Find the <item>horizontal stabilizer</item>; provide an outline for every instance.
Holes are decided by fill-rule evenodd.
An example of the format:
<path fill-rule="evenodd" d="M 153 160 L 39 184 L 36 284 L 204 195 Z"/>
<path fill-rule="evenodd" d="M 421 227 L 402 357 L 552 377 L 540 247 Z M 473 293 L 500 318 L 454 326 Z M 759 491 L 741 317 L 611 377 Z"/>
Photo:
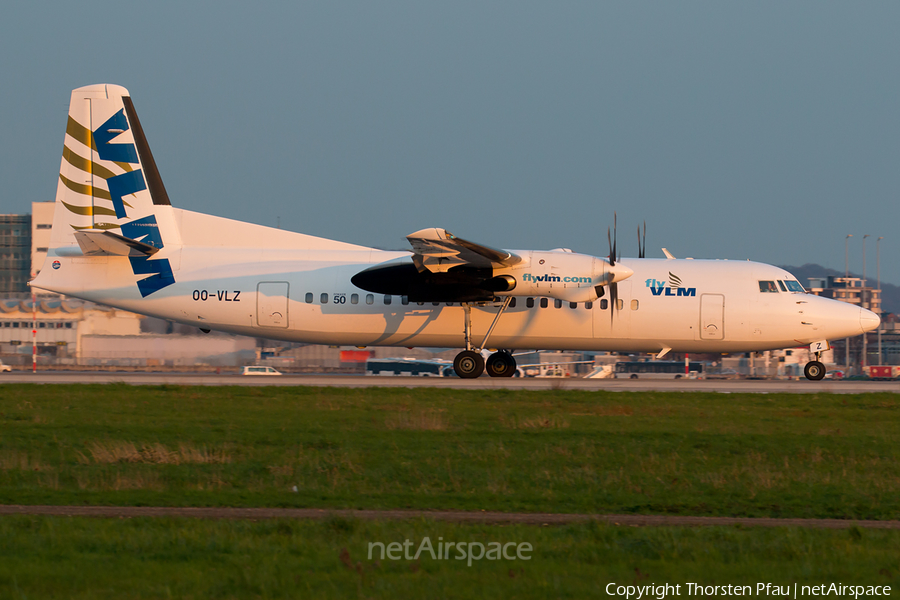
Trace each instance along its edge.
<path fill-rule="evenodd" d="M 138 257 L 143 256 L 151 256 L 160 250 L 157 247 L 107 231 L 89 230 L 84 230 L 73 233 L 84 255 L 91 256 L 109 255 Z"/>

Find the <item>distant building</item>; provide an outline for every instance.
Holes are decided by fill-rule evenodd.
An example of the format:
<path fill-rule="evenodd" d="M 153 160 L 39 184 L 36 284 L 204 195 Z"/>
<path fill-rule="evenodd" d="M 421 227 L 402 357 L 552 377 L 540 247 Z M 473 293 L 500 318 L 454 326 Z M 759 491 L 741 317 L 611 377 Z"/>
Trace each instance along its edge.
<path fill-rule="evenodd" d="M 0 294 L 5 296 L 14 295 L 19 296 L 30 293 L 27 283 L 31 278 L 31 215 L 22 215 L 9 214 L 0 216 Z"/>
<path fill-rule="evenodd" d="M 139 334 L 141 317 L 132 313 L 77 300 L 40 299 L 33 305 L 30 299 L 0 299 L 0 353 L 7 355 L 27 355 L 29 363 L 32 350 L 33 332 L 39 355 L 48 358 L 74 359 L 79 358 L 82 338 L 87 335 L 119 336 Z"/>
<path fill-rule="evenodd" d="M 813 294 L 861 306 L 876 313 L 881 315 L 881 290 L 864 285 L 864 280 L 857 277 L 849 277 L 829 276 L 825 278 L 809 278 L 809 291 Z"/>
<path fill-rule="evenodd" d="M 31 274 L 36 275 L 40 272 L 49 249 L 55 202 L 32 202 L 31 229 L 31 256 L 30 254 Z"/>

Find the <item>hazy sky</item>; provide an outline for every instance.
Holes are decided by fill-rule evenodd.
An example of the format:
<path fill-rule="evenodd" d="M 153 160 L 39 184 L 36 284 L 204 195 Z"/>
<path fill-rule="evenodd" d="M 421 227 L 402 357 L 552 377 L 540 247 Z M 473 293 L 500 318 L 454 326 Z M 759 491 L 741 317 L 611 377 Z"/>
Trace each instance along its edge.
<path fill-rule="evenodd" d="M 617 211 L 621 254 L 636 256 L 636 226 L 647 220 L 649 256 L 662 256 L 662 245 L 679 257 L 750 259 L 777 264 L 820 263 L 843 271 L 846 234 L 850 233 L 851 270 L 862 271 L 862 235 L 867 233 L 868 275 L 875 277 L 875 238 L 882 235 L 882 279 L 900 284 L 898 192 L 900 188 L 900 4 L 893 2 L 405 2 L 387 1 L 288 3 L 269 8 L 225 0 L 214 2 L 16 2 L 4 8 L 0 26 L 3 132 L 0 148 L 1 212 L 29 212 L 31 201 L 54 199 L 70 89 L 93 83 L 116 83 L 129 88 L 173 204 L 183 208 L 378 247 L 405 248 L 405 235 L 425 227 L 443 227 L 464 238 L 506 248 L 567 248 L 599 255 L 607 254 L 606 231 Z"/>

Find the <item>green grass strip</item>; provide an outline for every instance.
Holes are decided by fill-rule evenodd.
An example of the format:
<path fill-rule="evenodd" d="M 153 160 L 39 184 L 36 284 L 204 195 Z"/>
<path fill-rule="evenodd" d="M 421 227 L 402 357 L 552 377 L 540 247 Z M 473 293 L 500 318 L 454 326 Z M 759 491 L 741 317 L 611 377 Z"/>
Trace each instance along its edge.
<path fill-rule="evenodd" d="M 607 597 L 607 585 L 681 584 L 680 597 L 688 597 L 687 585 L 752 585 L 755 597 L 759 582 L 782 586 L 836 584 L 891 586 L 894 597 L 900 583 L 900 532 L 851 529 L 842 531 L 782 528 L 623 528 L 592 523 L 555 528 L 457 525 L 420 519 L 402 522 L 367 522 L 338 518 L 325 521 L 211 521 L 192 519 L 111 519 L 36 517 L 7 517 L 0 519 L 0 598 L 136 599 L 155 598 L 215 599 L 246 598 L 582 598 Z M 437 559 L 424 552 L 415 560 L 368 557 L 370 543 L 411 543 L 411 557 L 426 537 L 437 546 L 438 540 L 485 544 L 514 542 L 531 544 L 530 560 L 481 560 Z"/>
<path fill-rule="evenodd" d="M 900 519 L 900 402 L 894 394 L 836 395 L 677 393 L 415 389 L 374 389 L 88 385 L 11 385 L 0 385 L 0 504 L 68 504 L 388 508 L 878 519 Z"/>

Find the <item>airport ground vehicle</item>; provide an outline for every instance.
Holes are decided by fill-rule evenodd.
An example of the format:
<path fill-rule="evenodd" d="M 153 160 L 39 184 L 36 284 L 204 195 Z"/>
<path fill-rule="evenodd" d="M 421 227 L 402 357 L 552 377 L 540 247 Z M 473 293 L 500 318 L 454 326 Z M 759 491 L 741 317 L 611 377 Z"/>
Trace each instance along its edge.
<path fill-rule="evenodd" d="M 366 364 L 366 375 L 395 376 L 409 376 L 438 377 L 442 376 L 445 369 L 453 367 L 448 361 L 436 361 L 406 358 L 387 358 L 385 359 L 369 359 Z"/>
<path fill-rule="evenodd" d="M 11 366 L 4 364 L 0 361 L 0 373 L 5 372 L 11 372 Z"/>
<path fill-rule="evenodd" d="M 615 364 L 615 373 L 617 378 L 671 379 L 690 378 L 703 378 L 703 363 L 691 361 L 686 374 L 684 361 L 620 361 Z"/>
<path fill-rule="evenodd" d="M 870 378 L 874 379 L 891 380 L 900 378 L 900 366 L 888 365 L 871 365 L 869 366 L 863 367 L 864 374 Z"/>
<path fill-rule="evenodd" d="M 241 375 L 264 376 L 279 376 L 283 374 L 272 367 L 264 366 L 244 366 Z"/>

